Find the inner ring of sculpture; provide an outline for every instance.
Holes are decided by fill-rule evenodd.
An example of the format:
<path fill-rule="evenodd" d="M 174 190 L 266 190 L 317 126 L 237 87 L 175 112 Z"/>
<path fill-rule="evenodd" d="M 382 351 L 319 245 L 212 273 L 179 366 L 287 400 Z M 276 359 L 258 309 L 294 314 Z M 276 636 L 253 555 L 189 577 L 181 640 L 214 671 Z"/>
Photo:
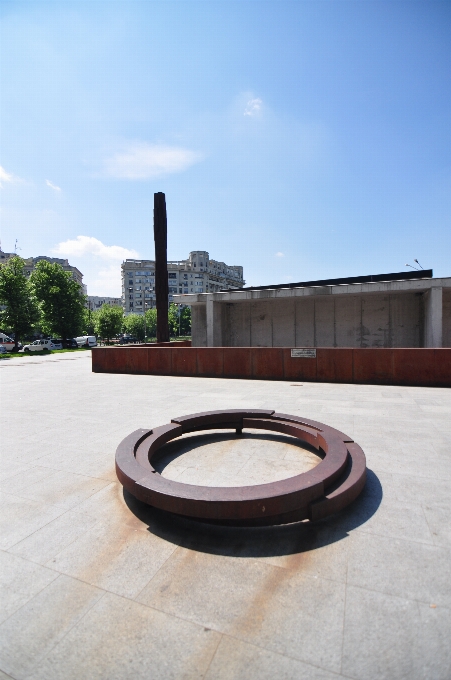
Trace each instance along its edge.
<path fill-rule="evenodd" d="M 116 470 L 119 481 L 134 497 L 152 506 L 178 515 L 211 523 L 252 526 L 283 524 L 307 519 L 314 520 L 321 519 L 343 509 L 361 493 L 366 480 L 366 458 L 360 446 L 344 433 L 319 422 L 270 410 L 226 410 L 193 414 L 172 419 L 171 423 L 151 429 L 140 429 L 127 436 L 119 445 L 116 452 Z M 163 478 L 152 465 L 164 444 L 186 433 L 215 429 L 235 429 L 239 436 L 244 428 L 271 430 L 289 435 L 315 448 L 322 461 L 311 470 L 284 480 L 258 485 L 238 487 L 207 487 L 181 483 Z"/>

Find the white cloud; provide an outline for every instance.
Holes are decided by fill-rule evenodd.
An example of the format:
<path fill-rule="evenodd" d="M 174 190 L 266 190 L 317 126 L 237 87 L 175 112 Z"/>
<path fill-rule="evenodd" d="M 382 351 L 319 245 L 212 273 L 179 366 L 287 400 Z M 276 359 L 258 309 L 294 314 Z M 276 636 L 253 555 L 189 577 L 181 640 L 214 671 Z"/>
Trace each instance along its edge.
<path fill-rule="evenodd" d="M 263 103 L 260 98 L 253 98 L 248 101 L 245 108 L 244 113 L 245 116 L 250 116 L 252 117 L 258 115 L 261 111 Z"/>
<path fill-rule="evenodd" d="M 284 253 L 280 251 L 276 253 L 275 256 L 276 257 L 280 258 L 284 257 Z"/>
<path fill-rule="evenodd" d="M 61 190 L 61 188 L 52 183 L 50 180 L 46 180 L 46 185 L 52 189 L 57 192 L 60 192 Z"/>
<path fill-rule="evenodd" d="M 12 174 L 7 172 L 1 165 L 0 167 L 0 188 L 3 188 L 3 183 L 20 183 L 23 181 L 22 179 Z"/>
<path fill-rule="evenodd" d="M 128 249 L 121 246 L 114 245 L 110 246 L 105 245 L 99 240 L 94 237 L 80 235 L 73 239 L 67 240 L 56 245 L 52 250 L 53 253 L 61 255 L 65 257 L 79 257 L 88 255 L 92 255 L 105 260 L 121 262 L 128 258 L 138 258 L 138 253 L 134 250 Z"/>
<path fill-rule="evenodd" d="M 174 147 L 163 145 L 152 145 L 145 143 L 135 143 L 130 145 L 123 151 L 116 154 L 104 162 L 105 171 L 108 176 L 120 179 L 137 180 L 150 179 L 173 173 L 181 172 L 202 159 L 202 154 L 180 147 Z"/>
<path fill-rule="evenodd" d="M 52 250 L 53 254 L 61 257 L 68 258 L 70 263 L 78 268 L 83 274 L 83 280 L 88 289 L 88 294 L 117 297 L 121 297 L 121 270 L 120 263 L 128 258 L 135 259 L 140 255 L 134 250 L 116 245 L 106 245 L 94 237 L 80 235 L 75 238 L 57 244 Z"/>
<path fill-rule="evenodd" d="M 87 277 L 85 282 L 87 285 L 89 295 L 94 295 L 114 297 L 121 297 L 121 270 L 118 264 L 110 264 L 108 267 L 100 269 L 97 273 Z"/>

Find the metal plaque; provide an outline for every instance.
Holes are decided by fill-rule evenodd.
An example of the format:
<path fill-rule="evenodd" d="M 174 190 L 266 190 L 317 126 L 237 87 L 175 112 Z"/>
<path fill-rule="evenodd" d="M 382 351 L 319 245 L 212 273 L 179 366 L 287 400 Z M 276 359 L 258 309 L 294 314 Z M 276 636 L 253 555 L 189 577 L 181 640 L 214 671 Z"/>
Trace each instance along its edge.
<path fill-rule="evenodd" d="M 291 357 L 294 358 L 316 358 L 316 349 L 308 348 L 297 348 L 295 349 L 291 349 Z"/>

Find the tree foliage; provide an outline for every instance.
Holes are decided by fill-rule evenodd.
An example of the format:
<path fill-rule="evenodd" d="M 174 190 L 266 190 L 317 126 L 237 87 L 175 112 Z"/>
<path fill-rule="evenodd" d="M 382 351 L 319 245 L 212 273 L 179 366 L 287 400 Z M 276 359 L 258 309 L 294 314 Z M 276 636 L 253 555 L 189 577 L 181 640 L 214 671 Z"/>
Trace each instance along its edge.
<path fill-rule="evenodd" d="M 93 311 L 89 308 L 85 308 L 84 312 L 83 323 L 83 327 L 82 334 L 87 335 L 94 335 L 96 332 L 96 319 L 98 315 L 98 310 Z"/>
<path fill-rule="evenodd" d="M 191 307 L 186 306 L 181 309 L 180 330 L 180 335 L 185 336 L 191 335 Z"/>
<path fill-rule="evenodd" d="M 32 288 L 29 281 L 23 271 L 24 261 L 19 256 L 14 256 L 4 264 L 0 266 L 0 302 L 5 308 L 0 314 L 1 321 L 3 326 L 11 329 L 14 334 L 15 343 L 14 350 L 18 351 L 18 343 L 20 339 L 31 333 L 33 326 L 39 321 L 39 308 Z"/>
<path fill-rule="evenodd" d="M 157 325 L 157 312 L 155 308 L 146 311 L 145 315 L 146 321 L 146 337 L 152 338 L 156 337 Z"/>
<path fill-rule="evenodd" d="M 85 298 L 79 285 L 72 277 L 70 273 L 65 271 L 61 265 L 43 260 L 38 262 L 30 277 L 31 283 L 33 287 L 41 309 L 41 325 L 43 330 L 48 333 L 64 339 L 79 335 L 83 327 L 85 304 Z"/>
<path fill-rule="evenodd" d="M 145 315 L 132 313 L 124 317 L 124 330 L 130 335 L 141 341 L 145 338 L 155 338 L 157 330 L 157 310 L 154 308 L 146 311 Z M 191 311 L 190 307 L 185 307 L 180 310 L 176 304 L 170 303 L 168 310 L 168 318 L 169 332 L 172 337 L 180 335 L 189 335 L 191 331 Z"/>
<path fill-rule="evenodd" d="M 168 316 L 169 332 L 171 336 L 177 336 L 181 335 L 183 336 L 191 334 L 191 308 L 187 306 L 181 308 L 174 303 L 169 304 Z"/>
<path fill-rule="evenodd" d="M 144 315 L 140 315 L 135 313 L 133 313 L 124 317 L 123 327 L 126 333 L 138 340 L 143 341 L 144 339 L 145 330 Z"/>
<path fill-rule="evenodd" d="M 122 329 L 124 321 L 124 316 L 122 307 L 111 305 L 103 305 L 98 312 L 93 313 L 96 334 L 109 343 L 111 339 L 120 333 Z"/>
<path fill-rule="evenodd" d="M 134 337 L 138 340 L 142 341 L 146 338 L 154 338 L 156 335 L 157 320 L 156 309 L 149 309 L 143 314 L 130 314 L 124 317 L 124 329 L 126 333 Z"/>

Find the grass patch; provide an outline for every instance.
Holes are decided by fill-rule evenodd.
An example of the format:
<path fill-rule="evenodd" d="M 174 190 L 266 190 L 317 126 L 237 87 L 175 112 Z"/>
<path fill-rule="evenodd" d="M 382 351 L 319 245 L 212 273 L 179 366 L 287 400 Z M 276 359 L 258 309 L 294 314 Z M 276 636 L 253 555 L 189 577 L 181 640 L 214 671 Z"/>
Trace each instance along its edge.
<path fill-rule="evenodd" d="M 1 354 L 0 359 L 15 358 L 27 357 L 40 356 L 46 356 L 52 354 L 57 354 L 69 352 L 82 352 L 86 351 L 92 348 L 82 348 L 72 349 L 68 348 L 68 349 L 57 350 L 43 351 L 17 352 L 10 352 L 7 354 Z"/>

